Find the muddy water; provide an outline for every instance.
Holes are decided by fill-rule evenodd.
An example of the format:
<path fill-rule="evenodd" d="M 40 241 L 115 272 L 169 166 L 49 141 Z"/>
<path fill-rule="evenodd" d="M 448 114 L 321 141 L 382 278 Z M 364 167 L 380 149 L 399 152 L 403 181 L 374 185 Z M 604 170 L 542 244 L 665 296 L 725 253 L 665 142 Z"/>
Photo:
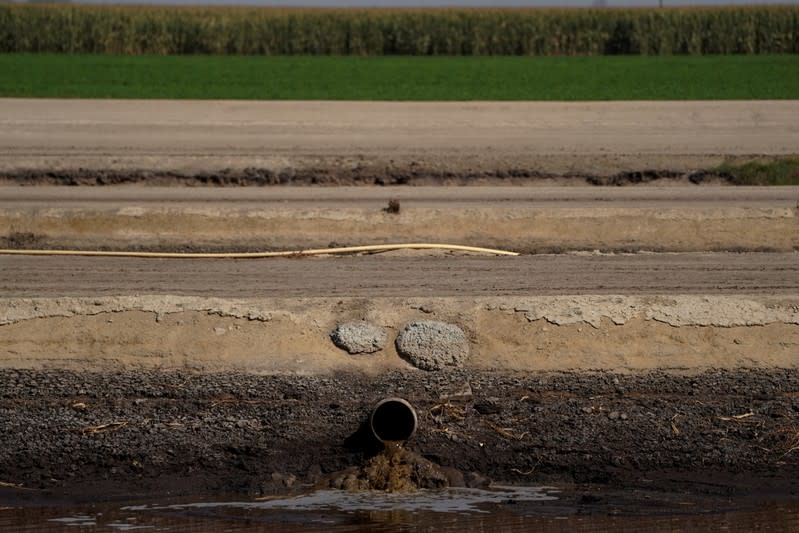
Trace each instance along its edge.
<path fill-rule="evenodd" d="M 648 530 L 652 532 L 669 531 L 799 531 L 799 501 L 763 502 L 699 501 L 684 495 L 675 495 L 666 502 L 652 502 L 650 495 L 640 495 L 639 505 L 627 498 L 620 498 L 618 506 L 613 503 L 613 495 L 596 496 L 611 502 L 594 508 L 573 504 L 573 498 L 552 487 L 495 487 L 485 490 L 463 489 L 405 494 L 328 490 L 293 496 L 258 500 L 168 501 L 60 506 L 44 505 L 28 502 L 0 501 L 0 531 L 136 531 L 203 532 L 265 530 L 276 532 L 311 531 L 375 531 L 388 532 L 414 530 L 429 531 L 609 531 L 619 532 Z"/>

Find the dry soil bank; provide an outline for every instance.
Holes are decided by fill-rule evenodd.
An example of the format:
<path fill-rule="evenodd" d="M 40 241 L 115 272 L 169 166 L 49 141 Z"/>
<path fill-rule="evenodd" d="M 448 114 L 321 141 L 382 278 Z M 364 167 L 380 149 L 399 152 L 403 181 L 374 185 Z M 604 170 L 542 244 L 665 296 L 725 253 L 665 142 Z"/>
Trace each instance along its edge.
<path fill-rule="evenodd" d="M 455 324 L 467 333 L 471 352 L 465 366 L 474 370 L 535 371 L 609 370 L 619 372 L 638 372 L 658 369 L 696 372 L 713 368 L 796 368 L 799 362 L 799 295 L 778 297 L 691 295 L 647 296 L 573 296 L 406 298 L 350 298 L 230 299 L 154 295 L 120 297 L 0 298 L 1 365 L 6 368 L 61 368 L 77 370 L 151 369 L 189 369 L 197 371 L 246 371 L 271 374 L 328 375 L 343 371 L 372 375 L 413 367 L 399 356 L 392 342 L 404 325 L 413 320 L 430 319 Z M 389 332 L 389 341 L 382 351 L 368 355 L 350 355 L 333 344 L 329 336 L 337 324 L 360 320 L 374 323 Z"/>
<path fill-rule="evenodd" d="M 127 249 L 237 250 L 294 249 L 395 242 L 439 242 L 507 248 L 523 252 L 567 251 L 571 250 L 652 251 L 791 251 L 799 249 L 799 187 L 768 187 L 669 186 L 632 188 L 538 187 L 431 187 L 387 188 L 382 187 L 219 189 L 124 187 L 120 188 L 0 187 L 0 246 L 38 248 L 59 247 Z M 400 201 L 399 213 L 386 211 L 390 199 Z"/>

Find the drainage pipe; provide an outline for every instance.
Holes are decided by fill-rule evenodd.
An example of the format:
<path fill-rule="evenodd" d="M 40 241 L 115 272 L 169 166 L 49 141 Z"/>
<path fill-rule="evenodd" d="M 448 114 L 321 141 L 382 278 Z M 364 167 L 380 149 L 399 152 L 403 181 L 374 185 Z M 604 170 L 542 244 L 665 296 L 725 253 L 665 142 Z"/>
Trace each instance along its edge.
<path fill-rule="evenodd" d="M 418 421 L 417 413 L 410 403 L 406 399 L 395 397 L 389 397 L 378 402 L 373 409 L 370 416 L 369 422 L 372 433 L 380 442 L 402 442 L 407 440 L 416 432 Z"/>

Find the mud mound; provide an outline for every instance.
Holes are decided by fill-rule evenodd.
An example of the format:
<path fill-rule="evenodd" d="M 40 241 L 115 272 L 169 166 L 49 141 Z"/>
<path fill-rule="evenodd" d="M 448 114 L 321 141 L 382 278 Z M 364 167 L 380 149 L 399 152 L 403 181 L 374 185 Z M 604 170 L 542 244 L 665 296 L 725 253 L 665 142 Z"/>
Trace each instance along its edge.
<path fill-rule="evenodd" d="M 424 458 L 403 448 L 401 443 L 388 442 L 383 452 L 367 460 L 363 466 L 348 469 L 335 475 L 329 482 L 329 487 L 353 491 L 360 490 L 372 490 L 407 493 L 423 489 L 440 489 L 450 486 L 450 482 L 447 476 L 439 466 Z"/>

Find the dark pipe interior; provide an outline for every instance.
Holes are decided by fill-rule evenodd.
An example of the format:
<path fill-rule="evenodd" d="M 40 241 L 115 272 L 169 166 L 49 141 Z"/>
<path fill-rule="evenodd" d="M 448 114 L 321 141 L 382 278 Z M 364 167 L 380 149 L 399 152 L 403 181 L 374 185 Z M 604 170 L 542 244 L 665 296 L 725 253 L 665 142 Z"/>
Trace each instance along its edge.
<path fill-rule="evenodd" d="M 377 438 L 382 441 L 404 441 L 410 438 L 416 430 L 416 415 L 411 406 L 405 402 L 397 399 L 389 399 L 379 404 L 372 413 L 371 420 L 372 431 Z"/>

